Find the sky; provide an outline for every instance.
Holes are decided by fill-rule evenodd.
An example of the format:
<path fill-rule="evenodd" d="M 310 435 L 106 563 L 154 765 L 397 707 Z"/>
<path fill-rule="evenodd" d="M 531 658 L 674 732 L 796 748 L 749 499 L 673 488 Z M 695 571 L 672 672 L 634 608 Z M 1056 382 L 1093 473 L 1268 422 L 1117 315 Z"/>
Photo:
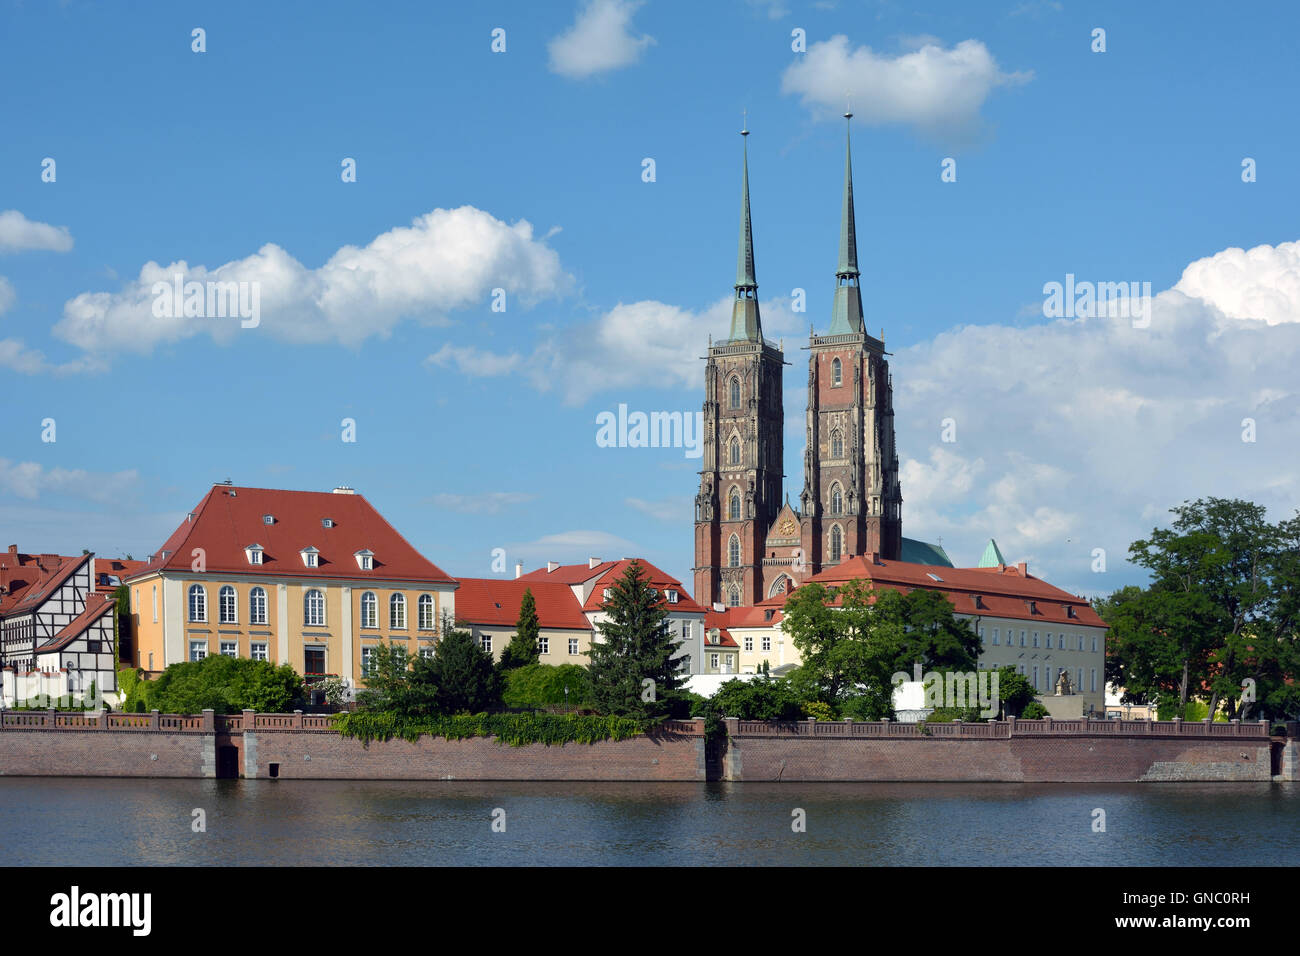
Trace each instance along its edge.
<path fill-rule="evenodd" d="M 1095 596 L 1144 579 L 1126 552 L 1183 501 L 1212 495 L 1257 501 L 1278 521 L 1299 509 L 1300 133 L 1295 122 L 1297 7 L 1264 2 L 1246 14 L 1190 3 L 959 3 L 592 0 L 538 4 L 148 3 L 0 3 L 0 536 L 27 552 L 149 555 L 215 483 L 310 490 L 355 487 L 422 553 L 454 576 L 512 575 L 514 566 L 643 556 L 689 585 L 699 461 L 683 448 L 602 447 L 596 438 L 602 413 L 700 410 L 708 337 L 726 337 L 735 272 L 742 138 L 747 125 L 756 269 L 765 335 L 785 348 L 785 488 L 794 503 L 802 490 L 808 330 L 828 327 L 839 231 L 846 105 L 851 109 L 857 228 L 865 320 L 891 353 L 905 536 L 941 542 L 957 565 L 973 565 L 992 536 L 1007 558 L 1071 592 Z M 169 315 L 172 278 L 246 284 L 243 315 Z M 1134 283 L 1139 299 L 1048 316 L 1048 288 L 1069 282 Z"/>

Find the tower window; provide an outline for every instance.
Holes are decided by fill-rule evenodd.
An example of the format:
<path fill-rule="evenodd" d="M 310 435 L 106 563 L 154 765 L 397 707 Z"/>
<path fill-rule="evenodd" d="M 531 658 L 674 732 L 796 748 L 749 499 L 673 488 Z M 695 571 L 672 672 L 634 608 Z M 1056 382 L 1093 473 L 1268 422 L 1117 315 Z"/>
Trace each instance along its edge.
<path fill-rule="evenodd" d="M 739 537 L 733 534 L 729 540 L 728 551 L 729 551 L 728 558 L 730 567 L 739 567 L 741 563 L 741 547 Z"/>
<path fill-rule="evenodd" d="M 730 395 L 730 407 L 738 410 L 741 406 L 741 392 L 740 383 L 738 378 L 733 377 L 730 381 L 729 389 Z"/>
<path fill-rule="evenodd" d="M 844 457 L 844 450 L 843 435 L 841 431 L 837 429 L 832 431 L 831 442 L 831 457 L 836 459 Z"/>
<path fill-rule="evenodd" d="M 843 548 L 843 537 L 841 528 L 837 525 L 832 527 L 830 534 L 829 548 L 831 561 L 837 562 L 841 559 Z"/>
<path fill-rule="evenodd" d="M 734 466 L 741 464 L 741 447 L 739 439 L 733 438 L 730 444 L 730 464 Z"/>
<path fill-rule="evenodd" d="M 735 607 L 740 605 L 740 593 L 739 588 L 733 586 L 730 590 L 728 596 L 728 602 L 729 606 Z"/>
<path fill-rule="evenodd" d="M 741 520 L 741 501 L 739 492 L 734 489 L 730 492 L 729 501 L 729 520 Z"/>
<path fill-rule="evenodd" d="M 842 364 L 840 358 L 835 358 L 832 362 L 832 386 L 837 387 L 842 384 Z"/>
<path fill-rule="evenodd" d="M 843 509 L 843 500 L 841 488 L 838 484 L 834 484 L 831 489 L 830 502 L 830 509 L 831 513 L 837 515 L 842 513 Z"/>

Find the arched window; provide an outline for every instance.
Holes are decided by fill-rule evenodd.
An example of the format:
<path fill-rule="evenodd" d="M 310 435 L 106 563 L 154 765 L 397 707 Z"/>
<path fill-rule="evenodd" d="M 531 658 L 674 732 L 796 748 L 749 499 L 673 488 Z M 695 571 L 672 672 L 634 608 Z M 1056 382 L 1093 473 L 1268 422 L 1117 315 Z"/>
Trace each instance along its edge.
<path fill-rule="evenodd" d="M 738 438 L 733 438 L 730 444 L 730 463 L 732 466 L 741 464 L 741 446 Z"/>
<path fill-rule="evenodd" d="M 249 596 L 249 623 L 263 625 L 267 624 L 267 593 L 263 587 L 258 586 L 251 589 Z"/>
<path fill-rule="evenodd" d="M 729 540 L 728 549 L 728 563 L 730 567 L 739 567 L 741 563 L 741 546 L 739 537 L 733 534 Z"/>
<path fill-rule="evenodd" d="M 777 595 L 786 593 L 788 589 L 788 578 L 784 575 L 780 575 L 773 584 L 769 593 L 769 597 L 773 597 Z"/>
<path fill-rule="evenodd" d="M 732 489 L 729 498 L 729 520 L 741 520 L 741 499 L 738 490 Z"/>
<path fill-rule="evenodd" d="M 434 602 L 431 594 L 423 594 L 419 596 L 418 605 L 418 628 L 422 630 L 434 630 Z"/>
<path fill-rule="evenodd" d="M 831 458 L 843 458 L 844 452 L 843 433 L 838 429 L 832 430 L 831 443 Z"/>
<path fill-rule="evenodd" d="M 730 381 L 729 389 L 730 397 L 730 407 L 738 410 L 741 406 L 741 390 L 739 378 L 733 377 Z"/>
<path fill-rule="evenodd" d="M 837 483 L 832 485 L 830 496 L 830 513 L 836 515 L 841 514 L 843 510 L 843 498 L 840 486 Z"/>
<path fill-rule="evenodd" d="M 394 594 L 390 600 L 390 628 L 397 629 L 405 629 L 406 625 L 406 601 L 404 595 L 400 594 Z"/>
<path fill-rule="evenodd" d="M 190 587 L 188 594 L 189 610 L 189 621 L 199 623 L 207 623 L 206 600 L 206 592 L 203 586 L 199 584 L 195 584 Z"/>
<path fill-rule="evenodd" d="M 361 627 L 373 629 L 378 628 L 377 599 L 376 595 L 372 592 L 368 591 L 362 594 L 361 603 Z"/>
<path fill-rule="evenodd" d="M 738 587 L 733 586 L 730 590 L 728 596 L 728 602 L 729 606 L 735 607 L 740 605 L 740 592 Z"/>
<path fill-rule="evenodd" d="M 842 383 L 842 364 L 840 358 L 834 358 L 832 364 L 832 382 L 833 386 L 840 386 Z"/>
<path fill-rule="evenodd" d="M 829 551 L 830 560 L 837 562 L 841 559 L 843 548 L 843 540 L 842 531 L 838 525 L 832 527 L 830 534 Z"/>
<path fill-rule="evenodd" d="M 223 624 L 233 624 L 237 622 L 236 591 L 231 585 L 223 585 L 219 591 L 219 622 Z"/>
<path fill-rule="evenodd" d="M 311 589 L 304 595 L 304 624 L 308 626 L 323 626 L 325 622 L 325 604 L 323 594 L 320 590 Z"/>

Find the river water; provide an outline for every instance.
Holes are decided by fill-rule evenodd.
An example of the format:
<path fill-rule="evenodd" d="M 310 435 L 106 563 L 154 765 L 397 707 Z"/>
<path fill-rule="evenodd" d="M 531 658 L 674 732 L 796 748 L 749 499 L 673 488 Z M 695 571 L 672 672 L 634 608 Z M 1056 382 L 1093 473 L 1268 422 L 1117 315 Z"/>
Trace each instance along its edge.
<path fill-rule="evenodd" d="M 532 783 L 238 780 L 169 780 L 0 777 L 0 846 L 6 865 L 136 866 L 141 865 L 1002 865 L 1215 866 L 1294 865 L 1300 861 L 1300 784 L 720 783 Z"/>

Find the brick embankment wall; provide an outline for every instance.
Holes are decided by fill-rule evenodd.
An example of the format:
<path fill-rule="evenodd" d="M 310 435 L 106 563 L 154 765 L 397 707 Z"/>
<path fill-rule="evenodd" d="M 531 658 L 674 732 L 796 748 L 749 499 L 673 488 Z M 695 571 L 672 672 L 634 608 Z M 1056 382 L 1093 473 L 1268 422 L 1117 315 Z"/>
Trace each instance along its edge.
<path fill-rule="evenodd" d="M 328 732 L 258 730 L 244 733 L 243 776 L 268 778 L 275 763 L 279 779 L 536 780 L 609 781 L 705 781 L 704 737 L 676 735 L 582 744 L 509 746 L 488 738 L 449 739 L 421 737 L 415 744 L 404 740 L 372 741 L 369 745 Z"/>
<path fill-rule="evenodd" d="M 138 731 L 106 734 L 95 731 L 67 730 L 23 730 L 5 729 L 0 735 L 0 775 L 25 776 L 180 777 L 196 778 L 214 776 L 214 741 L 212 735 Z"/>

